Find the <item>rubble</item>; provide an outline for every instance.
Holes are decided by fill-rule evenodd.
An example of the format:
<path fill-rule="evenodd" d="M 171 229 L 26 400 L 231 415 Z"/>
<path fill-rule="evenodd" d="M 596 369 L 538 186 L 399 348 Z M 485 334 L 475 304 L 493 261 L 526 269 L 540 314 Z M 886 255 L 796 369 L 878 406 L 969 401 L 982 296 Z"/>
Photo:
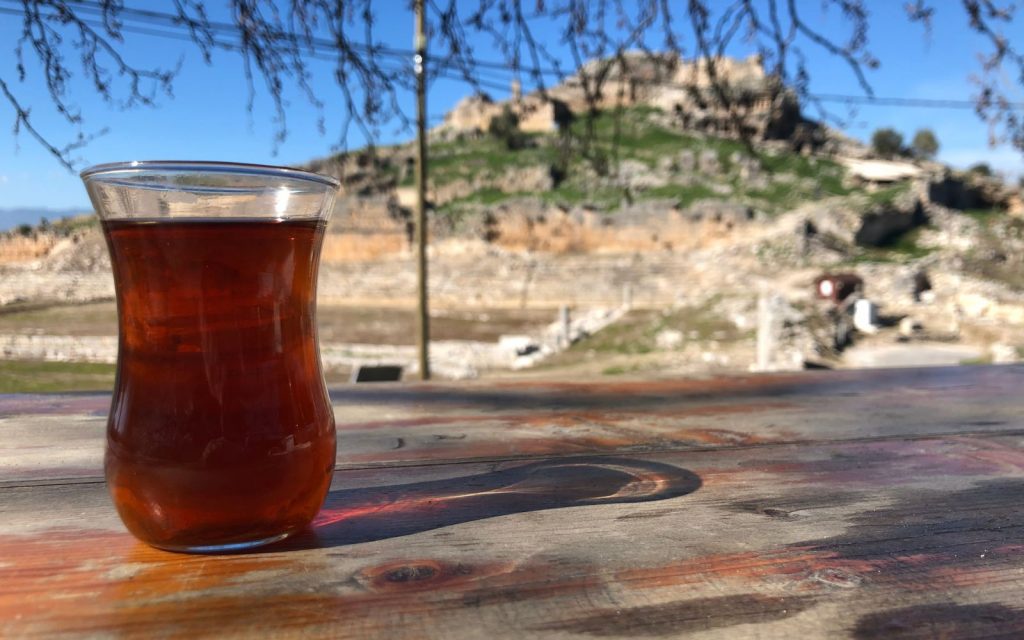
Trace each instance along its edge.
<path fill-rule="evenodd" d="M 658 332 L 655 336 L 655 343 L 658 348 L 664 350 L 672 350 L 680 348 L 684 342 L 684 336 L 682 331 L 670 329 L 666 329 Z"/>
<path fill-rule="evenodd" d="M 1021 357 L 1017 347 L 1011 345 L 1000 343 L 995 343 L 990 348 L 991 359 L 993 364 L 1013 364 L 1021 361 Z"/>
<path fill-rule="evenodd" d="M 923 332 L 923 324 L 918 320 L 910 316 L 906 316 L 900 320 L 898 327 L 899 335 L 905 338 L 913 338 L 919 335 Z"/>

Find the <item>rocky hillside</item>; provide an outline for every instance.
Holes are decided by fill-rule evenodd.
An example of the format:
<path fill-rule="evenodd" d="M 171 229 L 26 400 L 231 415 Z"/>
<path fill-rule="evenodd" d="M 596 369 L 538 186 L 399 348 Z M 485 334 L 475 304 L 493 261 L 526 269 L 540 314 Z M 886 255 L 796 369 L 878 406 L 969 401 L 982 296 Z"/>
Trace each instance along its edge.
<path fill-rule="evenodd" d="M 437 130 L 431 145 L 431 297 L 436 307 L 630 307 L 618 338 L 575 346 L 563 356 L 565 366 L 584 366 L 595 353 L 612 359 L 598 371 L 632 372 L 641 361 L 660 371 L 742 370 L 755 364 L 758 305 L 776 299 L 784 317 L 773 367 L 801 366 L 806 361 L 840 363 L 830 306 L 814 297 L 813 279 L 826 272 L 854 272 L 865 280 L 865 296 L 881 307 L 880 334 L 862 336 L 862 342 L 887 339 L 969 342 L 979 360 L 1014 360 L 1024 341 L 1024 231 L 1019 192 L 993 180 L 934 164 L 870 160 L 867 150 L 835 134 L 819 150 L 797 152 L 787 140 L 747 142 L 684 128 L 675 115 L 645 105 L 603 112 L 590 125 L 579 119 L 560 132 L 521 133 L 514 145 L 489 133 Z M 416 277 L 411 256 L 412 146 L 401 145 L 345 154 L 311 162 L 310 169 L 340 176 L 344 184 L 325 244 L 320 296 L 324 304 L 412 304 Z M 95 220 L 88 217 L 0 236 L 0 305 L 109 299 L 113 293 L 108 260 Z M 923 300 L 911 294 L 923 276 L 932 292 Z"/>
<path fill-rule="evenodd" d="M 438 135 L 431 147 L 431 177 L 429 193 L 433 238 L 478 240 L 503 249 L 555 252 L 680 250 L 730 237 L 732 230 L 754 223 L 768 223 L 784 213 L 811 202 L 827 202 L 837 217 L 861 216 L 869 227 L 858 238 L 858 245 L 875 246 L 895 242 L 899 233 L 925 222 L 920 212 L 905 226 L 899 211 L 937 204 L 954 208 L 1007 211 L 1019 206 L 1019 194 L 992 181 L 952 171 L 938 164 L 854 160 L 869 151 L 834 133 L 833 153 L 796 153 L 786 141 L 763 141 L 751 146 L 737 139 L 712 136 L 680 128 L 674 116 L 645 106 L 598 115 L 589 134 L 585 123 L 577 121 L 566 132 L 524 135 L 520 146 L 511 150 L 503 140 L 481 132 Z M 359 234 L 358 248 L 343 242 L 327 248 L 328 261 L 359 260 L 404 249 L 411 233 L 413 149 L 407 145 L 338 156 L 310 163 L 310 169 L 340 176 L 346 184 L 332 223 L 338 234 Z M 866 164 L 881 165 L 884 180 L 876 179 L 861 167 Z M 904 177 L 889 180 L 883 173 L 894 168 Z"/>

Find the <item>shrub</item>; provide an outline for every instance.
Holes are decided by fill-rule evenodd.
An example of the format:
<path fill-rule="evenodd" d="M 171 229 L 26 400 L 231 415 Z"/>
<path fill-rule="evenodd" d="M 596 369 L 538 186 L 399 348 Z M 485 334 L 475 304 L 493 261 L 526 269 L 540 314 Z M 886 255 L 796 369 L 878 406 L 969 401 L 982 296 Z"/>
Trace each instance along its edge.
<path fill-rule="evenodd" d="M 993 171 L 990 165 L 985 162 L 979 162 L 972 165 L 967 169 L 969 173 L 981 176 L 989 177 L 993 176 Z"/>
<path fill-rule="evenodd" d="M 919 129 L 915 134 L 911 143 L 911 147 L 914 155 L 920 158 L 931 159 L 935 157 L 940 147 L 939 143 L 933 131 L 929 129 Z"/>
<path fill-rule="evenodd" d="M 513 151 L 525 148 L 527 143 L 527 138 L 519 128 L 519 117 L 506 105 L 500 114 L 491 119 L 488 129 L 488 133 L 495 138 L 502 141 L 505 145 L 507 149 Z"/>
<path fill-rule="evenodd" d="M 882 128 L 875 131 L 872 136 L 871 144 L 874 151 L 880 156 L 886 158 L 890 158 L 903 153 L 903 136 L 897 131 L 891 128 Z"/>

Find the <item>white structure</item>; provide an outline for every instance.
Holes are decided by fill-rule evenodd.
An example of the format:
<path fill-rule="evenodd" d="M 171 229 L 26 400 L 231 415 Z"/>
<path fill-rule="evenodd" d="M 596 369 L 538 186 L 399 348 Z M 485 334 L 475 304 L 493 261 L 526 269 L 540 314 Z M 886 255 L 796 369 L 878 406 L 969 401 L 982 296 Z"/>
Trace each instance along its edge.
<path fill-rule="evenodd" d="M 852 176 L 867 182 L 887 184 L 917 177 L 923 172 L 921 168 L 909 162 L 889 161 L 885 160 L 848 158 L 839 158 L 838 162 L 846 167 Z"/>
<path fill-rule="evenodd" d="M 853 323 L 855 328 L 862 333 L 873 334 L 878 331 L 878 322 L 877 305 L 866 299 L 859 299 L 854 302 L 853 309 Z"/>

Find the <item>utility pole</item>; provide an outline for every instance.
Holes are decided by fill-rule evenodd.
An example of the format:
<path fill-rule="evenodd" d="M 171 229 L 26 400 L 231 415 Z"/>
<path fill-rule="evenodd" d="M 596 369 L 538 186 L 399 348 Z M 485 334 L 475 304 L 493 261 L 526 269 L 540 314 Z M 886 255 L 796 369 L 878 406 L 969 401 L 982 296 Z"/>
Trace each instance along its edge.
<path fill-rule="evenodd" d="M 425 67 L 426 63 L 425 0 L 415 0 L 416 29 L 414 46 L 415 50 L 414 67 L 416 78 L 417 112 L 417 141 L 416 176 L 417 200 L 415 218 L 415 234 L 417 257 L 417 285 L 418 289 L 417 330 L 417 347 L 419 367 L 422 380 L 430 380 L 429 345 L 429 318 L 427 289 L 428 285 L 428 275 L 426 250 L 427 242 L 426 208 L 427 152 L 426 127 L 426 80 Z"/>

